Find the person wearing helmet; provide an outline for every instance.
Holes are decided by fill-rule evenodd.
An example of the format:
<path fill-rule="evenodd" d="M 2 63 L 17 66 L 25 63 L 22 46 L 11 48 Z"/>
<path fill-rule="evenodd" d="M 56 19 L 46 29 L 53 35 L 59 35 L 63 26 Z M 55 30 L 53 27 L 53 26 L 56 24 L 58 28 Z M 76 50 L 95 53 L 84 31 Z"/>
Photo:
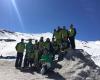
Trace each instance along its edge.
<path fill-rule="evenodd" d="M 17 43 L 16 47 L 15 47 L 17 52 L 17 56 L 16 60 L 15 65 L 16 68 L 20 68 L 22 64 L 23 55 L 25 48 L 25 46 L 24 39 L 21 39 L 21 42 Z"/>
<path fill-rule="evenodd" d="M 75 42 L 76 30 L 73 26 L 73 24 L 70 25 L 69 35 L 69 39 L 71 46 L 72 49 L 75 49 Z"/>

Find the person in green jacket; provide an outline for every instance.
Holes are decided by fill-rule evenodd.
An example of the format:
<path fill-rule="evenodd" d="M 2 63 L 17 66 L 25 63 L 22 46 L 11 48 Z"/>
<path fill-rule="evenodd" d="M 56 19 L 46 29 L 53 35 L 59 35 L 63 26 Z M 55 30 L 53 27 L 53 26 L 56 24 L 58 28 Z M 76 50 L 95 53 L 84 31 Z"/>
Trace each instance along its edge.
<path fill-rule="evenodd" d="M 55 29 L 54 28 L 53 37 L 53 38 L 57 40 L 58 36 L 57 30 Z"/>
<path fill-rule="evenodd" d="M 35 42 L 34 46 L 37 46 L 38 48 L 39 44 L 38 40 L 35 40 Z"/>
<path fill-rule="evenodd" d="M 75 49 L 75 42 L 76 30 L 73 26 L 73 24 L 70 25 L 69 35 L 69 39 L 71 46 L 72 49 Z"/>
<path fill-rule="evenodd" d="M 31 67 L 34 60 L 34 48 L 33 50 L 34 47 L 32 43 L 32 39 L 29 39 L 29 41 L 26 45 L 26 52 L 24 60 L 24 67 L 29 67 L 29 64 Z"/>
<path fill-rule="evenodd" d="M 38 66 L 39 60 L 39 43 L 36 39 L 35 41 L 34 48 L 34 52 L 35 56 L 34 57 L 34 65 L 37 66 Z"/>
<path fill-rule="evenodd" d="M 60 53 L 60 48 L 58 44 L 57 43 L 53 37 L 52 39 L 52 44 L 51 42 L 52 46 L 52 50 L 53 56 L 53 61 L 55 59 L 55 55 Z"/>
<path fill-rule="evenodd" d="M 40 59 L 43 53 L 44 45 L 44 39 L 45 38 L 41 37 L 38 43 L 39 54 L 38 57 Z"/>
<path fill-rule="evenodd" d="M 68 31 L 64 25 L 63 28 L 61 31 L 62 36 L 62 40 L 66 40 L 64 39 L 68 40 Z"/>
<path fill-rule="evenodd" d="M 48 70 L 51 66 L 52 62 L 52 56 L 48 51 L 47 49 L 44 49 L 43 54 L 44 55 L 42 55 L 40 60 L 41 64 L 43 64 L 47 65 Z"/>
<path fill-rule="evenodd" d="M 44 47 L 44 39 L 45 38 L 41 37 L 38 43 L 39 48 L 42 50 Z"/>
<path fill-rule="evenodd" d="M 17 52 L 17 56 L 16 60 L 15 65 L 16 68 L 20 68 L 22 64 L 23 55 L 25 48 L 25 46 L 24 39 L 21 39 L 21 42 L 17 43 L 16 47 L 15 47 Z"/>
<path fill-rule="evenodd" d="M 62 30 L 58 25 L 58 29 L 56 29 L 58 30 L 54 29 L 53 38 L 55 38 L 58 45 L 61 45 L 62 37 L 61 29 Z"/>
<path fill-rule="evenodd" d="M 45 48 L 50 52 L 52 52 L 52 44 L 49 38 L 48 37 L 44 43 L 44 48 Z"/>
<path fill-rule="evenodd" d="M 34 65 L 37 66 L 38 66 L 39 62 L 39 51 L 37 47 L 35 45 L 34 53 L 35 57 L 34 55 Z"/>

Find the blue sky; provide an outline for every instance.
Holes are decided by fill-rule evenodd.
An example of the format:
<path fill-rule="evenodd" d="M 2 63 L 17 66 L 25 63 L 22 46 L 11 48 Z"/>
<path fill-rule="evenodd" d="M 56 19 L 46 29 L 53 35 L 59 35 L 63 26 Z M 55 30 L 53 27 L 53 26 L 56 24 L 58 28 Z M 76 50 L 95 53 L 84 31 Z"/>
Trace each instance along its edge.
<path fill-rule="evenodd" d="M 0 0 L 0 28 L 8 29 L 8 30 L 21 32 L 32 33 L 39 33 L 48 32 L 52 32 L 54 28 L 58 27 L 56 26 L 61 26 L 65 25 L 67 29 L 68 29 L 71 23 L 73 23 L 77 30 L 77 37 L 75 38 L 82 40 L 100 40 L 100 5 L 100 0 Z"/>

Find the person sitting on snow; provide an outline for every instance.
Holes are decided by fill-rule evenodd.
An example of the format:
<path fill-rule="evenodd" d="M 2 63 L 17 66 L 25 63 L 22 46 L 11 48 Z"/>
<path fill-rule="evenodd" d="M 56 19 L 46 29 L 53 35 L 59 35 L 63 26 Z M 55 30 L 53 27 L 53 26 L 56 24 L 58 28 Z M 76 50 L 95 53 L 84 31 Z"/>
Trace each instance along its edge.
<path fill-rule="evenodd" d="M 52 60 L 52 55 L 47 51 L 49 50 L 45 49 L 44 48 L 43 53 L 40 60 L 41 65 L 42 69 L 41 68 L 41 73 L 44 73 L 49 69 L 51 68 Z M 43 72 L 43 68 L 45 71 Z"/>

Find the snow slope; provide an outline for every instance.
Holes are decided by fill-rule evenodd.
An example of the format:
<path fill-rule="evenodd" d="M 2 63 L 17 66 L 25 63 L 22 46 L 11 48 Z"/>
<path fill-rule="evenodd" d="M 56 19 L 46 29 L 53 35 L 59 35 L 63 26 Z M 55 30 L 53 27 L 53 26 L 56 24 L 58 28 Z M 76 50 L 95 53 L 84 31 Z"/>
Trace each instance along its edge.
<path fill-rule="evenodd" d="M 44 41 L 46 38 L 50 38 L 51 40 L 52 34 L 48 32 L 47 33 L 35 34 L 29 34 L 17 32 L 11 32 L 6 30 L 2 30 L 1 28 L 0 33 L 0 40 L 1 40 L 3 41 L 0 41 L 0 55 L 5 56 L 15 56 L 16 54 L 15 46 L 19 41 L 20 43 L 20 41 L 22 38 L 26 40 L 25 41 L 26 43 L 28 39 L 33 39 L 33 44 L 34 42 L 34 40 L 38 40 L 41 38 L 39 37 L 44 37 Z M 17 41 L 9 41 L 7 42 L 8 41 L 4 41 L 9 39 L 15 40 Z M 3 40 L 3 39 L 4 39 L 4 40 Z"/>
<path fill-rule="evenodd" d="M 100 68 L 96 66 L 94 62 L 90 59 L 90 57 L 87 58 L 85 57 L 89 55 L 87 54 L 84 56 L 83 54 L 85 53 L 81 50 L 78 50 L 74 51 L 70 49 L 69 49 L 67 54 L 65 55 L 63 60 L 58 62 L 57 64 L 56 61 L 53 65 L 53 67 L 52 71 L 49 71 L 46 75 L 42 75 L 33 68 L 32 70 L 28 69 L 27 70 L 19 69 L 21 70 L 15 69 L 14 64 L 15 61 L 13 60 L 8 61 L 6 60 L 0 60 L 0 80 L 100 80 Z"/>
<path fill-rule="evenodd" d="M 79 49 L 83 49 L 85 53 L 87 53 L 91 55 L 91 57 L 96 64 L 100 66 L 100 41 L 88 41 L 88 42 L 76 40 L 76 48 Z"/>

